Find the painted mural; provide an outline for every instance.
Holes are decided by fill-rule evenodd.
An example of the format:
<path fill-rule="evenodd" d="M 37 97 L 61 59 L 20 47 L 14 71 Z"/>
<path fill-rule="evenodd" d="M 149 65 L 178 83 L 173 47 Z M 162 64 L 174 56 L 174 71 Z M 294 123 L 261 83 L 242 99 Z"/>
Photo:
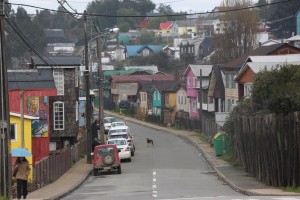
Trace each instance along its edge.
<path fill-rule="evenodd" d="M 34 116 L 35 117 L 39 117 L 39 119 L 35 120 L 32 121 L 32 137 L 48 137 L 48 127 L 49 107 L 49 100 L 47 96 L 43 96 L 39 97 L 27 97 L 26 100 L 26 115 Z"/>

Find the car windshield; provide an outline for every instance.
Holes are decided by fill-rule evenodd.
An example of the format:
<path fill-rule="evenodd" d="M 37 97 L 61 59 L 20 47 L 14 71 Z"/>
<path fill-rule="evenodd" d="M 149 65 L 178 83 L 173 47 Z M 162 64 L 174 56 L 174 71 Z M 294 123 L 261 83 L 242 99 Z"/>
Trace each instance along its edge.
<path fill-rule="evenodd" d="M 114 121 L 114 118 L 104 118 L 103 122 L 104 120 L 104 123 L 110 123 Z"/>
<path fill-rule="evenodd" d="M 99 148 L 97 152 L 99 156 L 100 155 L 103 155 L 109 153 L 114 153 L 114 148 L 112 147 L 109 147 L 105 148 Z"/>
<path fill-rule="evenodd" d="M 110 138 L 111 139 L 119 138 L 123 138 L 128 139 L 128 134 L 119 134 L 115 135 L 111 135 Z"/>
<path fill-rule="evenodd" d="M 109 143 L 107 144 L 115 144 L 117 146 L 126 145 L 126 140 L 111 140 L 107 142 Z"/>
<path fill-rule="evenodd" d="M 109 131 L 110 135 L 112 133 L 120 133 L 121 132 L 126 133 L 126 129 L 117 129 L 115 130 L 111 130 Z"/>

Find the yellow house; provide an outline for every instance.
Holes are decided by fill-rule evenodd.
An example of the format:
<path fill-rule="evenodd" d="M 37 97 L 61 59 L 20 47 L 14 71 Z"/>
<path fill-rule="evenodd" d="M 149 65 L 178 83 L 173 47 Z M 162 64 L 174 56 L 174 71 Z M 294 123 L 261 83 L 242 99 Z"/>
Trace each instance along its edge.
<path fill-rule="evenodd" d="M 17 148 L 21 148 L 22 146 L 21 124 L 21 115 L 17 113 L 10 112 L 10 129 L 11 145 L 11 149 Z M 34 117 L 26 115 L 24 115 L 24 148 L 27 149 L 32 155 L 32 120 L 37 119 L 39 119 L 39 117 Z M 26 158 L 29 162 L 31 169 L 30 176 L 29 174 L 28 181 L 32 183 L 32 167 L 33 169 L 32 162 L 32 157 L 26 157 Z M 14 156 L 12 159 L 14 165 L 15 160 Z"/>
<path fill-rule="evenodd" d="M 175 23 L 177 24 L 178 28 L 178 32 L 179 36 L 186 35 L 190 35 L 192 33 L 197 33 L 197 27 L 196 20 L 194 19 L 190 19 L 192 20 L 184 20 L 176 21 Z"/>

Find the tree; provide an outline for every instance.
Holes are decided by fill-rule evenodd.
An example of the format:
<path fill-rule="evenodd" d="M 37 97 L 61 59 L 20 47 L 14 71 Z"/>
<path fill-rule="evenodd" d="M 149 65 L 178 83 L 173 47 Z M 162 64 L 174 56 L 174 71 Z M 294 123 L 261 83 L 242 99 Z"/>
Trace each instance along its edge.
<path fill-rule="evenodd" d="M 118 18 L 117 19 L 117 24 L 120 30 L 120 31 L 124 32 L 128 32 L 129 29 L 135 29 L 136 26 L 138 21 L 141 19 L 137 17 L 129 17 L 131 18 L 125 17 L 120 17 Z M 118 15 L 121 16 L 138 16 L 139 14 L 140 13 L 131 8 L 120 8 L 117 12 Z"/>
<path fill-rule="evenodd" d="M 277 4 L 270 6 L 269 7 L 269 17 L 266 19 L 272 23 L 269 23 L 271 33 L 277 38 L 288 38 L 292 36 L 292 32 L 296 32 L 296 22 L 295 17 L 289 17 L 292 16 L 300 7 L 300 2 L 298 1 L 288 1 L 288 2 Z M 271 4 L 272 3 L 280 2 L 282 0 L 271 0 Z M 271 22 L 274 21 L 276 22 Z"/>
<path fill-rule="evenodd" d="M 270 10 L 269 6 L 265 6 L 260 8 L 260 13 L 259 11 L 260 17 L 261 19 L 265 20 L 269 19 L 269 8 Z M 259 0 L 257 4 L 258 6 L 265 5 L 269 2 L 266 0 Z"/>
<path fill-rule="evenodd" d="M 299 87 L 300 81 L 300 70 L 299 66 L 290 66 L 287 65 L 283 66 L 279 66 L 271 70 L 265 70 L 258 73 L 255 77 L 252 93 L 253 102 L 258 109 L 266 111 L 272 113 L 281 113 L 286 114 L 290 112 L 299 111 L 300 109 L 300 96 L 299 98 L 300 91 Z"/>
<path fill-rule="evenodd" d="M 219 34 L 214 34 L 214 41 L 215 53 L 212 59 L 214 63 L 225 63 L 242 55 L 254 49 L 257 45 L 256 40 L 258 29 L 259 16 L 257 10 L 253 9 L 248 9 L 244 10 L 234 11 L 227 12 L 223 15 L 220 16 L 220 23 L 221 29 Z M 223 6 L 229 9 L 237 9 L 252 5 L 248 0 L 223 0 Z"/>
<path fill-rule="evenodd" d="M 143 30 L 140 30 L 140 37 L 138 38 L 137 39 L 136 43 L 138 44 L 145 45 L 150 44 L 154 44 L 155 39 L 155 35 L 154 31 L 145 29 L 141 29 Z"/>

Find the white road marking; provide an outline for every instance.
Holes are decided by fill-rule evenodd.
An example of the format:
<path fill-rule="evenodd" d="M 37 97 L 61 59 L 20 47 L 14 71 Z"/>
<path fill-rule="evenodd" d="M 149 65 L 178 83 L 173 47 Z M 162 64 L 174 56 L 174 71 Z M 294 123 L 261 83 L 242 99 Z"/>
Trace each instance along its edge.
<path fill-rule="evenodd" d="M 155 185 L 153 185 L 153 188 L 156 189 L 158 187 Z"/>
<path fill-rule="evenodd" d="M 156 172 L 154 170 L 153 175 L 154 176 L 156 176 Z"/>
<path fill-rule="evenodd" d="M 288 197 L 275 197 L 277 198 L 273 198 L 271 199 L 278 200 L 300 200 L 300 198 Z"/>
<path fill-rule="evenodd" d="M 156 182 L 157 179 L 155 178 L 153 178 L 153 182 Z"/>
<path fill-rule="evenodd" d="M 157 198 L 158 196 L 157 188 L 156 181 L 157 181 L 156 176 L 157 175 L 156 171 L 153 171 L 152 175 L 153 173 L 153 178 L 152 176 L 153 180 L 152 187 L 153 189 L 152 193 L 152 197 Z"/>

